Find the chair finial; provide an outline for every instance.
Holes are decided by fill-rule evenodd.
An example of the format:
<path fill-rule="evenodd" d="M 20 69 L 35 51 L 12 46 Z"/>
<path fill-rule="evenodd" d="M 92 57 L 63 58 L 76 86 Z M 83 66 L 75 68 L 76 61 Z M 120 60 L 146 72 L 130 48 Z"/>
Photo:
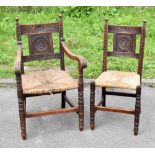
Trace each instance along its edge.
<path fill-rule="evenodd" d="M 62 20 L 62 16 L 63 17 L 61 13 L 59 16 L 59 20 Z"/>
<path fill-rule="evenodd" d="M 108 22 L 108 18 L 106 16 L 105 21 Z"/>
<path fill-rule="evenodd" d="M 146 20 L 144 18 L 143 23 L 143 25 L 146 25 Z"/>
<path fill-rule="evenodd" d="M 19 22 L 19 18 L 17 16 L 16 18 L 16 24 L 20 23 Z"/>

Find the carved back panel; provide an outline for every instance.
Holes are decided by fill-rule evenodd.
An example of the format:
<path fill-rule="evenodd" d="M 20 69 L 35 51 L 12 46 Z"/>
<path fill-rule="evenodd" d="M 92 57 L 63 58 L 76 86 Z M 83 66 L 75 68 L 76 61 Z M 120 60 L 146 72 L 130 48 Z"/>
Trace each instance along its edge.
<path fill-rule="evenodd" d="M 52 34 L 53 33 L 38 33 L 36 34 L 28 34 L 28 38 L 29 46 L 30 55 L 34 55 L 47 54 L 54 53 L 53 45 Z"/>
<path fill-rule="evenodd" d="M 109 33 L 113 33 L 113 49 L 112 53 L 108 52 L 108 56 L 125 56 L 137 58 L 139 56 L 135 53 L 136 51 L 136 35 L 142 34 L 141 33 L 141 27 L 124 26 L 108 25 L 108 31 L 107 35 Z"/>
<path fill-rule="evenodd" d="M 40 24 L 23 25 L 19 24 L 19 22 L 17 18 L 16 20 L 16 24 L 17 40 L 18 44 L 21 44 L 22 42 L 21 37 L 22 35 L 26 35 L 28 37 L 29 51 L 29 55 L 27 56 L 23 56 L 23 60 L 24 62 L 36 60 L 44 60 L 53 58 L 57 59 L 61 59 L 61 55 L 63 55 L 61 48 L 59 53 L 54 53 L 53 42 L 53 38 L 52 34 L 54 33 L 58 33 L 59 35 L 59 42 L 62 36 L 63 38 L 63 31 L 62 18 L 60 15 L 59 20 L 59 21 L 54 23 Z"/>
<path fill-rule="evenodd" d="M 145 37 L 145 33 L 146 23 L 144 20 L 143 24 L 144 25 L 140 27 L 138 26 L 122 26 L 112 25 L 108 25 L 108 21 L 106 18 L 104 28 L 104 41 L 103 60 L 103 71 L 106 71 L 107 69 L 107 56 L 125 56 L 134 58 L 138 59 L 138 71 L 137 71 L 141 76 L 142 71 L 143 55 L 144 51 Z M 113 35 L 113 49 L 112 51 L 108 51 L 108 33 L 112 33 Z M 136 53 L 136 35 L 140 35 L 140 46 L 139 53 Z"/>
<path fill-rule="evenodd" d="M 129 53 L 127 52 L 131 53 L 129 52 L 135 53 L 136 39 L 136 35 L 134 34 L 129 34 L 115 33 L 114 35 L 113 50 L 115 52 L 124 52 Z"/>

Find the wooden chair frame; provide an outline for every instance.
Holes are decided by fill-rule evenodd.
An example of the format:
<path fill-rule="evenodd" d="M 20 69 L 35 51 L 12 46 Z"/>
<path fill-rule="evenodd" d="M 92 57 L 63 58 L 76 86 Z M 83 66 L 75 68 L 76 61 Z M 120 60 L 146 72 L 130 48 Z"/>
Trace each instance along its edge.
<path fill-rule="evenodd" d="M 25 25 L 21 25 L 19 24 L 19 20 L 20 19 L 16 18 L 16 22 L 17 44 L 18 48 L 17 52 L 17 56 L 15 64 L 15 71 L 17 87 L 18 102 L 19 108 L 20 125 L 21 129 L 21 135 L 24 140 L 27 136 L 26 131 L 26 118 L 51 115 L 64 113 L 75 112 L 78 114 L 79 118 L 79 127 L 80 131 L 83 131 L 84 127 L 84 105 L 83 90 L 84 92 L 83 86 L 84 88 L 83 81 L 83 69 L 87 66 L 86 61 L 82 56 L 76 55 L 71 52 L 67 46 L 63 37 L 63 25 L 62 16 L 59 16 L 59 21 L 54 23 L 43 24 Z M 34 95 L 35 94 L 23 94 L 22 84 L 22 80 L 21 75 L 24 74 L 24 62 L 26 62 L 34 60 L 46 60 L 54 58 L 55 59 L 60 59 L 60 68 L 61 70 L 65 70 L 64 58 L 64 54 L 65 54 L 71 59 L 78 62 L 78 107 L 75 107 L 68 98 L 66 94 L 66 91 L 60 92 L 58 93 L 61 93 L 61 109 L 38 112 L 34 112 L 28 113 L 26 111 L 26 98 L 36 96 L 45 95 L 49 95 L 50 93 Z M 54 33 L 59 33 L 60 53 L 44 53 L 41 55 L 33 55 L 33 53 L 28 56 L 24 56 L 23 53 L 21 36 L 24 35 L 35 34 L 44 35 L 44 32 L 45 33 L 49 34 Z M 70 108 L 65 108 L 66 101 L 70 106 Z M 32 42 L 29 43 L 32 44 Z"/>
<path fill-rule="evenodd" d="M 138 68 L 137 72 L 140 76 L 140 83 L 141 83 L 142 69 L 143 63 L 144 47 L 145 41 L 145 37 L 146 21 L 143 21 L 143 25 L 142 27 L 130 26 L 124 26 L 108 25 L 108 19 L 105 19 L 104 30 L 104 40 L 103 57 L 103 61 L 102 72 L 107 71 L 107 57 L 110 56 L 127 56 L 129 57 L 138 59 Z M 90 85 L 90 126 L 92 130 L 94 130 L 95 124 L 95 114 L 97 110 L 102 111 L 107 111 L 134 115 L 134 135 L 136 135 L 138 134 L 139 122 L 141 110 L 141 84 L 136 88 L 136 94 L 132 93 L 116 92 L 109 91 L 104 87 L 102 87 L 102 98 L 100 102 L 96 105 L 95 104 L 95 81 L 92 81 Z M 141 36 L 140 41 L 140 47 L 138 55 L 134 50 L 131 52 L 122 51 L 120 52 L 116 51 L 110 52 L 108 50 L 108 33 L 115 33 L 113 34 L 116 35 L 118 33 L 124 34 L 128 34 L 132 37 L 136 39 L 135 35 L 136 36 L 138 34 Z M 112 95 L 128 97 L 132 97 L 136 98 L 135 108 L 134 110 L 132 109 L 118 108 L 110 107 L 106 106 L 106 95 Z M 114 37 L 114 44 L 116 43 L 115 40 L 115 36 Z M 118 49 L 114 47 L 114 51 Z M 135 49 L 135 44 L 134 47 Z"/>

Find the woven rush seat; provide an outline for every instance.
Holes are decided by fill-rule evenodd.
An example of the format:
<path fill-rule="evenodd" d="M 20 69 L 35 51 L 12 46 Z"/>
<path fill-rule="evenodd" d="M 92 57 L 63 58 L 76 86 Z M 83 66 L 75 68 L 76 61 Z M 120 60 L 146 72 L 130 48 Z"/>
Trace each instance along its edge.
<path fill-rule="evenodd" d="M 140 75 L 136 74 L 138 73 L 133 72 L 129 72 L 115 71 L 108 71 L 104 72 L 97 78 L 95 82 L 96 86 L 100 87 L 115 88 L 133 89 L 135 90 L 138 85 L 139 87 L 140 83 Z"/>
<path fill-rule="evenodd" d="M 44 71 L 38 71 L 28 72 L 27 74 L 23 74 L 22 77 L 22 83 L 23 93 L 26 94 L 40 94 L 56 92 L 61 92 L 67 90 L 78 88 L 78 81 L 72 78 L 69 74 L 64 71 L 60 70 L 46 70 Z"/>

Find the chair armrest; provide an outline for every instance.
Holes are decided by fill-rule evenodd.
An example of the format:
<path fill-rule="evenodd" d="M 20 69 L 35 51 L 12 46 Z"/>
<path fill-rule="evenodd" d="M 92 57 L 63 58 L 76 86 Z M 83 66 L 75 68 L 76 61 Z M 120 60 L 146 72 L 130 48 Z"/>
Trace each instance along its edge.
<path fill-rule="evenodd" d="M 62 37 L 61 40 L 61 46 L 65 54 L 71 59 L 77 61 L 80 68 L 81 69 L 88 67 L 87 66 L 87 62 L 85 58 L 81 56 L 73 54 L 70 50 L 66 44 L 64 39 Z"/>
<path fill-rule="evenodd" d="M 16 75 L 20 75 L 22 72 L 22 57 L 23 53 L 22 49 L 22 45 L 18 45 L 17 54 L 16 60 L 15 63 L 15 73 Z"/>

